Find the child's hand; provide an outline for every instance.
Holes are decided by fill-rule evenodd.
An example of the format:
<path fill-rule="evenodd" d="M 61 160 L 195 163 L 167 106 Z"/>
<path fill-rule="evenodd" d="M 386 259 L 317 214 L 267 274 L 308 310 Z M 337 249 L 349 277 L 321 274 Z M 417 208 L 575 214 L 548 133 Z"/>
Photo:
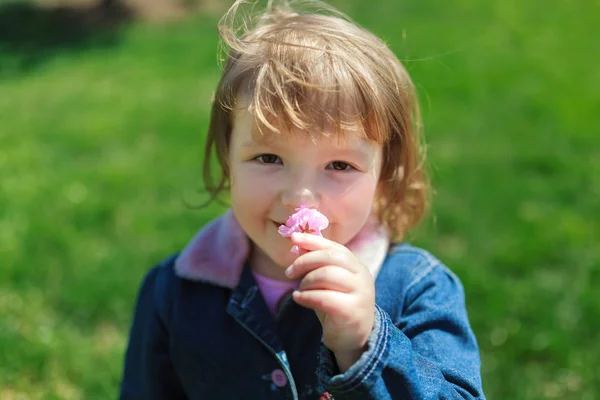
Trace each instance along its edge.
<path fill-rule="evenodd" d="M 369 270 L 345 246 L 319 236 L 299 233 L 294 233 L 291 238 L 293 243 L 308 252 L 298 257 L 286 273 L 290 279 L 302 279 L 299 290 L 294 292 L 293 297 L 298 304 L 315 310 L 323 328 L 324 345 L 334 352 L 339 369 L 343 373 L 358 360 L 367 347 L 367 342 L 374 326 L 375 302 L 375 291 L 373 278 Z"/>

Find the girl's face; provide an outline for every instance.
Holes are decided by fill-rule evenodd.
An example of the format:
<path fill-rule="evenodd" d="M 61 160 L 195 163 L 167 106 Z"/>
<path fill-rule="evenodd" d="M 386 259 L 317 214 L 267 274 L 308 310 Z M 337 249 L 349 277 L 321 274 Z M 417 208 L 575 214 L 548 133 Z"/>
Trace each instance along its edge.
<path fill-rule="evenodd" d="M 254 117 L 251 113 L 241 110 L 234 113 L 229 155 L 232 209 L 242 228 L 252 241 L 252 251 L 249 262 L 254 270 L 272 278 L 285 280 L 284 269 L 293 263 L 296 256 L 290 251 L 292 245 L 289 239 L 279 235 L 278 229 L 301 204 L 317 209 L 329 219 L 330 226 L 322 232 L 324 237 L 345 245 L 357 234 L 366 222 L 371 212 L 379 178 L 382 160 L 382 146 L 362 138 L 359 132 L 347 132 L 343 141 L 334 135 L 328 137 L 317 135 L 314 142 L 301 130 L 279 135 L 270 133 L 258 138 L 253 135 Z"/>

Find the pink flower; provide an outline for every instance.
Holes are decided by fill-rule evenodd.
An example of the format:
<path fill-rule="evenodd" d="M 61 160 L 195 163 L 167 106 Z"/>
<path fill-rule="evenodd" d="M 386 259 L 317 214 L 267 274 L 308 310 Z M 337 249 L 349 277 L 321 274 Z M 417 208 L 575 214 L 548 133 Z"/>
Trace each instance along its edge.
<path fill-rule="evenodd" d="M 285 225 L 281 225 L 278 230 L 283 237 L 290 237 L 294 232 L 307 233 L 322 236 L 321 231 L 327 228 L 329 224 L 327 217 L 326 217 L 316 209 L 311 209 L 303 205 L 296 209 L 296 212 L 289 217 Z M 291 251 L 299 255 L 299 249 L 297 246 L 293 246 Z"/>

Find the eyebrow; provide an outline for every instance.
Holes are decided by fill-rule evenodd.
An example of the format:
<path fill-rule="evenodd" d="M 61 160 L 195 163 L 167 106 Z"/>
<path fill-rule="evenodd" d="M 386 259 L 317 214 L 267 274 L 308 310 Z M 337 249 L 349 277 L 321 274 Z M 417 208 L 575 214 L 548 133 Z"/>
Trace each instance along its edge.
<path fill-rule="evenodd" d="M 260 143 L 253 141 L 248 141 L 243 143 L 242 143 L 241 147 L 247 148 L 250 147 L 258 147 L 263 146 L 266 144 L 264 143 Z"/>
<path fill-rule="evenodd" d="M 325 151 L 333 157 L 340 155 L 350 155 L 354 158 L 359 158 L 362 160 L 366 160 L 370 158 L 369 153 L 359 148 L 345 147 L 347 148 L 332 148 Z M 250 140 L 245 142 L 240 145 L 244 148 L 248 148 L 252 149 L 266 147 L 274 147 L 277 153 L 279 147 L 277 144 L 266 142 L 258 142 Z M 367 143 L 366 139 L 364 142 Z"/>
<path fill-rule="evenodd" d="M 251 139 L 241 144 L 241 147 L 247 148 L 248 147 L 252 147 L 269 146 L 271 145 L 277 147 L 276 141 L 267 139 L 261 139 L 257 140 L 255 139 Z M 359 143 L 369 145 L 373 141 L 365 137 L 358 137 Z M 341 148 L 341 150 L 348 150 L 348 148 Z M 363 152 L 359 150 L 361 153 Z"/>
<path fill-rule="evenodd" d="M 266 138 L 259 138 L 258 140 L 256 139 L 251 139 L 246 141 L 241 144 L 241 147 L 246 148 L 250 148 L 263 147 L 268 146 L 279 147 L 275 140 L 270 140 Z"/>
<path fill-rule="evenodd" d="M 332 157 L 333 156 L 335 156 L 339 154 L 344 154 L 344 155 L 348 154 L 353 158 L 357 158 L 364 161 L 368 160 L 370 157 L 368 153 L 360 149 L 352 148 L 347 148 L 343 149 L 335 149 L 331 150 Z"/>

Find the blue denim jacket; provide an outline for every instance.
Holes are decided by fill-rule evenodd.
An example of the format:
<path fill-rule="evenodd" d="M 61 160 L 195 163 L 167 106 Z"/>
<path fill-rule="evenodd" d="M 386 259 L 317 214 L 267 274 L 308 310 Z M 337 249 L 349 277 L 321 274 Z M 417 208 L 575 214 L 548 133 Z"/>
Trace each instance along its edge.
<path fill-rule="evenodd" d="M 320 399 L 484 399 L 480 375 L 480 361 L 477 343 L 468 321 L 462 285 L 454 274 L 426 251 L 406 244 L 392 245 L 376 279 L 376 318 L 368 349 L 350 369 L 340 375 L 333 354 L 322 344 L 322 330 L 314 311 L 301 307 L 287 295 L 274 318 L 269 311 L 249 268 L 244 268 L 238 286 L 230 289 L 182 278 L 173 273 L 176 254 L 148 272 L 140 289 L 129 341 L 119 399 Z"/>

